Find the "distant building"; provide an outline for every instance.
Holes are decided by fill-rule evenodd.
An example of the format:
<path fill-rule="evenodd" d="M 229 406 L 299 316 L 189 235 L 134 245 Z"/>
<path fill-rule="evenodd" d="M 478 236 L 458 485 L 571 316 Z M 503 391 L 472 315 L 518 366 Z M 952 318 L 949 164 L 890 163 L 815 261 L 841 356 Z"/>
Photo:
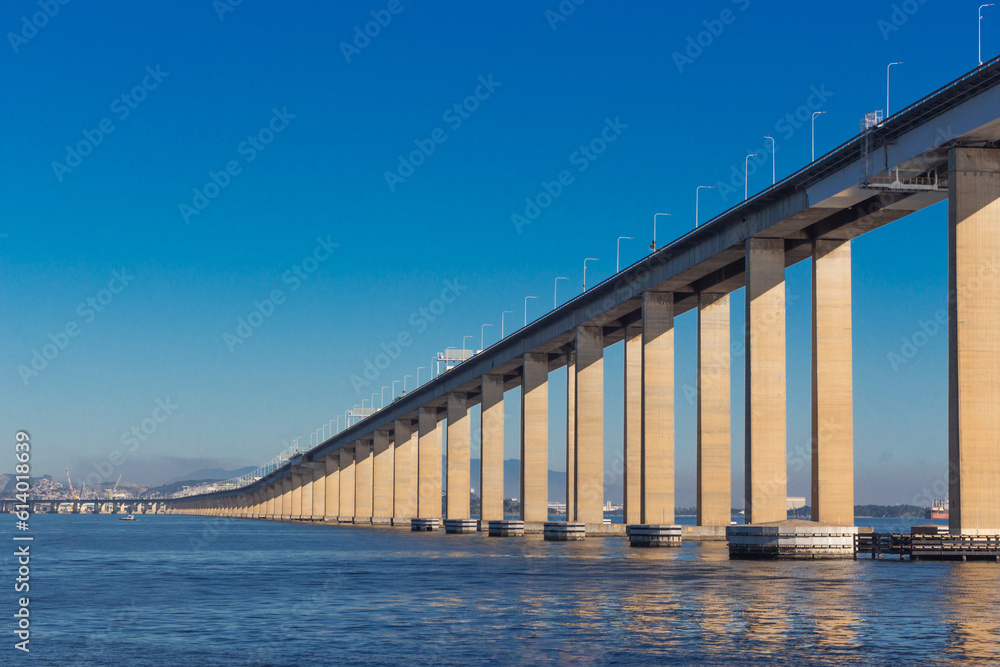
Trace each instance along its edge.
<path fill-rule="evenodd" d="M 805 497 L 786 497 L 786 510 L 794 510 L 799 509 L 805 507 L 806 501 Z"/>

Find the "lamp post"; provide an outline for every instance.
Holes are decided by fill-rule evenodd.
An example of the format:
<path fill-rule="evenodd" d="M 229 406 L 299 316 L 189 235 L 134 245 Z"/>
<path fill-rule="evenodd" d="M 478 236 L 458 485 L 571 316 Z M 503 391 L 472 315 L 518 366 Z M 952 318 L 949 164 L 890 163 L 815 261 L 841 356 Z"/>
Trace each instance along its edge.
<path fill-rule="evenodd" d="M 981 28 L 982 14 L 981 12 L 984 7 L 994 6 L 993 2 L 988 4 L 984 4 L 979 7 L 978 16 L 978 33 L 979 37 L 978 42 L 978 57 L 979 65 L 982 66 L 981 45 Z"/>
<path fill-rule="evenodd" d="M 586 292 L 586 279 L 587 261 L 599 261 L 599 258 L 585 258 L 584 262 L 583 271 L 583 292 Z"/>
<path fill-rule="evenodd" d="M 337 417 L 337 433 L 341 433 L 342 428 L 340 424 L 340 420 L 343 416 L 339 415 Z"/>
<path fill-rule="evenodd" d="M 375 411 L 374 404 L 374 400 L 377 395 L 379 394 L 375 393 L 372 395 L 371 408 L 373 415 Z"/>
<path fill-rule="evenodd" d="M 653 222 L 654 231 L 653 236 L 653 240 L 649 248 L 654 251 L 656 250 L 656 217 L 660 215 L 668 216 L 672 215 L 669 213 L 654 213 Z"/>
<path fill-rule="evenodd" d="M 699 197 L 701 189 L 714 189 L 716 186 L 705 185 L 697 186 L 696 191 L 696 228 L 699 223 Z"/>
<path fill-rule="evenodd" d="M 899 62 L 892 62 L 887 65 L 886 72 L 886 108 L 885 117 L 887 120 L 890 115 L 889 106 L 889 92 L 890 88 L 889 83 L 890 82 L 889 75 L 891 66 L 895 65 L 899 65 L 903 64 L 901 61 Z"/>
<path fill-rule="evenodd" d="M 527 301 L 530 299 L 535 299 L 538 297 L 534 296 L 526 296 L 524 302 L 524 326 L 528 325 L 527 324 Z"/>
<path fill-rule="evenodd" d="M 633 239 L 633 237 L 625 236 L 620 236 L 617 241 L 616 260 L 616 275 L 620 270 L 620 241 L 624 239 L 631 240 Z"/>
<path fill-rule="evenodd" d="M 385 405 L 384 396 L 384 390 L 389 387 L 383 386 L 381 392 L 382 390 L 381 398 L 381 402 L 384 408 Z"/>
<path fill-rule="evenodd" d="M 426 371 L 427 367 L 418 367 L 417 370 L 416 375 L 416 379 L 417 385 L 419 388 L 420 384 L 419 375 L 419 371 L 423 369 Z"/>
<path fill-rule="evenodd" d="M 472 335 L 467 335 L 463 337 L 463 361 L 464 361 L 466 357 L 465 355 L 466 350 L 467 352 L 466 340 L 471 337 L 475 337 Z"/>
<path fill-rule="evenodd" d="M 558 306 L 557 296 L 558 280 L 563 279 L 569 279 L 566 277 L 556 277 L 554 283 L 554 301 L 553 310 Z"/>
<path fill-rule="evenodd" d="M 773 186 L 776 182 L 775 159 L 776 145 L 774 138 L 768 135 L 765 135 L 764 138 L 770 140 L 772 144 L 772 154 L 771 158 L 772 164 L 772 184 Z"/>
<path fill-rule="evenodd" d="M 480 351 L 485 350 L 484 343 L 484 333 L 486 327 L 492 327 L 493 325 L 488 323 L 484 323 L 481 327 L 481 340 Z"/>
<path fill-rule="evenodd" d="M 411 375 L 406 375 L 404 376 L 403 385 L 403 392 L 405 395 L 406 391 L 406 378 L 413 377 L 415 376 Z"/>
<path fill-rule="evenodd" d="M 393 398 L 394 400 L 395 398 L 395 384 L 401 381 L 399 380 L 393 380 L 392 385 L 392 389 L 391 394 Z"/>
<path fill-rule="evenodd" d="M 760 155 L 755 153 L 751 153 L 746 156 L 745 161 L 745 174 L 744 172 L 745 180 L 745 200 L 748 199 L 748 182 L 749 178 L 748 169 L 748 162 L 750 157 L 755 157 Z"/>
<path fill-rule="evenodd" d="M 504 316 L 507 314 L 512 314 L 515 312 L 507 310 L 502 312 L 501 323 L 501 341 L 504 337 L 505 339 L 504 326 Z"/>
<path fill-rule="evenodd" d="M 816 116 L 827 113 L 824 111 L 817 111 L 813 113 L 811 118 L 812 140 L 812 161 L 815 162 L 815 122 Z"/>

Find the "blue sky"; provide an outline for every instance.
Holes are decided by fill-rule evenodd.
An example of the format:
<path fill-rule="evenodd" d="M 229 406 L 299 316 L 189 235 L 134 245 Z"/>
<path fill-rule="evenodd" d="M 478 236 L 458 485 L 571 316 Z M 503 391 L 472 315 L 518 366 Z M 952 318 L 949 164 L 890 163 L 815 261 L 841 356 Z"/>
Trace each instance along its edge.
<path fill-rule="evenodd" d="M 6 100 L 0 111 L 5 124 L 0 319 L 4 431 L 30 431 L 35 472 L 78 477 L 110 467 L 127 481 L 154 482 L 208 465 L 257 465 L 393 381 L 429 365 L 433 354 L 470 336 L 496 342 L 504 309 L 509 329 L 522 323 L 525 295 L 531 320 L 550 308 L 556 275 L 562 300 L 579 292 L 585 256 L 591 285 L 613 274 L 618 235 L 623 267 L 648 253 L 654 212 L 671 212 L 657 227 L 661 245 L 694 226 L 695 187 L 727 180 L 749 152 L 766 152 L 765 133 L 777 137 L 776 170 L 779 180 L 810 160 L 810 132 L 782 121 L 818 90 L 825 93 L 815 139 L 819 155 L 855 135 L 864 112 L 885 108 L 885 64 L 894 61 L 890 106 L 899 109 L 976 66 L 976 3 L 867 2 L 838 5 L 747 0 L 697 3 L 559 3 L 231 2 L 68 3 L 48 18 L 38 2 L 16 0 L 0 7 Z M 947 205 L 939 205 L 867 235 L 854 243 L 855 438 L 857 502 L 930 502 L 925 490 L 944 478 L 947 458 L 947 335 L 940 329 L 901 366 L 888 361 L 947 303 Z M 809 264 L 788 270 L 788 328 L 790 495 L 808 495 L 808 460 L 795 453 L 809 438 Z M 677 502 L 693 504 L 695 409 L 682 390 L 695 384 L 694 313 L 677 318 Z M 607 349 L 606 463 L 611 470 L 621 450 L 621 348 Z M 733 359 L 733 500 L 742 505 L 742 357 Z M 413 340 L 363 395 L 349 379 L 402 332 Z M 531 224 L 517 228 L 511 218 L 566 169 L 573 178 Z M 702 221 L 738 202 L 743 184 L 732 194 L 701 191 Z M 1000 51 L 1000 12 L 985 9 L 983 58 Z M 420 315 L 452 281 L 459 296 L 431 321 Z M 617 127 L 604 153 L 587 157 L 577 152 L 610 125 Z M 508 457 L 516 456 L 517 392 L 508 394 Z M 562 461 L 559 407 L 553 399 L 552 468 Z M 751 194 L 771 184 L 769 160 L 748 176 Z M 742 336 L 742 290 L 733 295 L 733 340 Z M 27 374 L 36 351 L 63 343 L 38 372 Z M 239 318 L 261 324 L 241 339 Z M 555 372 L 552 393 L 560 397 L 564 379 Z"/>

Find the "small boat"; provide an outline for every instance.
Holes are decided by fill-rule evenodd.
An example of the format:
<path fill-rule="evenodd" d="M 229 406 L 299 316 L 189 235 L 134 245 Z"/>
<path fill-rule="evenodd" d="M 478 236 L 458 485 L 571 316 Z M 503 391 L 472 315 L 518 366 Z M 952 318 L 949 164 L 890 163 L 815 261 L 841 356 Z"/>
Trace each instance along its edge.
<path fill-rule="evenodd" d="M 129 514 L 129 515 L 121 517 L 119 517 L 119 520 L 124 521 L 136 521 L 135 517 L 131 514 Z"/>

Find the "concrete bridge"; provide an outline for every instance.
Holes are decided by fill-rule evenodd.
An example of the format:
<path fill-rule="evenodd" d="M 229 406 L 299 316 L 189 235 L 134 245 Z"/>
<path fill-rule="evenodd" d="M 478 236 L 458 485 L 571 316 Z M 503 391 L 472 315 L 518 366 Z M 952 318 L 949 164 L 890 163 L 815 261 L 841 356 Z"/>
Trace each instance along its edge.
<path fill-rule="evenodd" d="M 28 511 L 33 514 L 40 513 L 78 513 L 141 514 L 166 513 L 168 506 L 164 500 L 134 499 L 117 499 L 113 500 L 89 499 L 56 498 L 54 499 L 35 499 L 27 501 Z M 25 503 L 15 499 L 0 499 L 0 513 L 14 513 Z"/>
<path fill-rule="evenodd" d="M 745 381 L 745 521 L 757 525 L 786 519 L 786 378 L 785 269 L 801 260 L 812 259 L 812 519 L 824 526 L 853 525 L 852 301 L 851 239 L 947 198 L 949 203 L 949 302 L 949 437 L 950 529 L 952 534 L 1000 534 L 1000 97 L 1000 59 L 990 61 L 889 118 L 871 117 L 858 136 L 763 192 L 738 205 L 358 423 L 243 488 L 172 500 L 172 512 L 267 519 L 410 525 L 413 518 L 433 522 L 442 515 L 442 454 L 446 456 L 447 488 L 462 491 L 447 495 L 446 524 L 469 519 L 471 429 L 480 428 L 482 521 L 503 520 L 503 403 L 506 390 L 521 387 L 521 518 L 529 525 L 547 521 L 548 416 L 549 373 L 567 366 L 567 509 L 569 521 L 586 524 L 587 533 L 603 531 L 603 348 L 624 340 L 625 524 L 672 524 L 674 520 L 674 317 L 697 310 L 697 349 L 680 352 L 697 355 L 697 523 L 708 532 L 730 525 L 730 293 L 744 287 L 746 304 Z M 469 408 L 481 403 L 481 423 L 471 424 Z M 447 449 L 442 453 L 442 433 L 447 429 Z"/>

